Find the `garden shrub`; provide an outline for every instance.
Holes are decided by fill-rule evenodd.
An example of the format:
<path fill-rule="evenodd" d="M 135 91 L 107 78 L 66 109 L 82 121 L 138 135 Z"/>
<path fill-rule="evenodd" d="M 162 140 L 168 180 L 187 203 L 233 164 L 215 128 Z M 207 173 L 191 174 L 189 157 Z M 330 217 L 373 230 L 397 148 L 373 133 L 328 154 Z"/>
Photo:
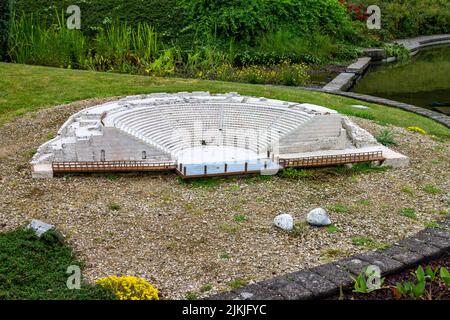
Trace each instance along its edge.
<path fill-rule="evenodd" d="M 159 300 L 158 290 L 152 286 L 149 282 L 144 279 L 132 276 L 107 276 L 109 277 L 102 278 L 96 281 L 97 284 L 113 292 L 119 300 Z"/>
<path fill-rule="evenodd" d="M 11 1 L 9 0 L 2 0 L 0 3 L 0 61 L 5 60 L 7 55 L 8 39 L 10 22 L 11 12 Z"/>
<path fill-rule="evenodd" d="M 447 0 L 381 0 L 376 3 L 380 8 L 382 15 L 382 26 L 381 30 L 371 30 L 370 34 L 380 37 L 384 41 L 388 40 L 412 37 L 423 35 L 439 34 L 450 33 L 450 2 Z M 366 7 L 375 3 L 367 0 L 352 0 L 350 1 L 344 1 L 348 7 L 353 6 L 362 7 L 364 12 Z"/>
<path fill-rule="evenodd" d="M 83 268 L 83 264 L 75 258 L 70 247 L 65 243 L 59 233 L 53 230 L 47 232 L 39 239 L 32 230 L 21 228 L 16 230 L 0 234 L 0 300 L 42 300 L 67 300 L 78 299 L 82 300 L 105 299 L 114 299 L 114 295 L 100 286 L 86 283 L 82 281 L 80 289 L 71 290 L 66 287 L 69 274 L 66 273 L 68 267 L 75 265 Z"/>
<path fill-rule="evenodd" d="M 246 43 L 251 45 L 255 43 L 257 37 L 265 33 L 281 29 L 285 29 L 296 35 L 306 35 L 316 32 L 329 35 L 339 39 L 353 38 L 356 34 L 344 7 L 335 0 L 204 0 L 180 0 L 188 15 L 189 27 L 200 33 L 208 34 L 213 33 L 225 38 L 233 38 L 240 42 Z"/>
<path fill-rule="evenodd" d="M 375 137 L 377 141 L 385 146 L 389 146 L 388 147 L 397 145 L 397 143 L 394 138 L 392 131 L 391 131 L 388 129 L 383 129 L 380 133 L 375 136 Z"/>

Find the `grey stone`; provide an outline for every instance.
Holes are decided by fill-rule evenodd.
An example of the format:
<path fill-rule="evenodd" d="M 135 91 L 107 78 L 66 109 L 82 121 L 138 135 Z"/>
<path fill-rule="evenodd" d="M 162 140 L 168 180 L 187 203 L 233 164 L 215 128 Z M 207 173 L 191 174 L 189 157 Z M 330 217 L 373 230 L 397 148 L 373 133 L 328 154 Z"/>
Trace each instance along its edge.
<path fill-rule="evenodd" d="M 351 105 L 350 107 L 357 109 L 370 109 L 369 107 L 361 105 Z"/>
<path fill-rule="evenodd" d="M 352 64 L 347 67 L 346 72 L 351 73 L 362 74 L 369 66 L 372 59 L 369 57 L 361 57 L 363 58 L 359 58 L 356 62 Z"/>
<path fill-rule="evenodd" d="M 443 251 L 442 249 L 431 245 L 427 244 L 421 240 L 416 238 L 409 238 L 411 239 L 406 239 L 399 242 L 397 243 L 401 246 L 403 246 L 412 251 L 421 255 L 425 257 L 432 258 L 439 256 Z"/>
<path fill-rule="evenodd" d="M 204 300 L 233 300 L 237 298 L 239 296 L 232 292 L 223 292 L 221 293 L 209 296 L 203 299 Z"/>
<path fill-rule="evenodd" d="M 317 208 L 312 210 L 307 214 L 307 222 L 310 224 L 314 226 L 327 226 L 331 224 L 332 223 L 325 209 L 321 208 Z"/>
<path fill-rule="evenodd" d="M 303 287 L 312 292 L 313 296 L 316 298 L 322 298 L 330 296 L 338 292 L 338 287 L 332 282 L 328 280 L 320 275 L 309 270 L 301 270 L 290 275 L 293 277 L 294 283 L 299 284 Z"/>
<path fill-rule="evenodd" d="M 343 269 L 344 270 L 346 270 L 356 276 L 360 274 L 366 267 L 370 265 L 370 263 L 354 257 L 349 257 L 351 258 L 346 258 L 333 263 L 335 265 Z"/>
<path fill-rule="evenodd" d="M 450 248 L 450 234 L 447 232 L 441 230 L 435 229 L 425 229 L 416 234 L 415 238 L 421 240 L 426 243 L 442 249 L 445 250 L 449 250 Z"/>
<path fill-rule="evenodd" d="M 357 255 L 354 257 L 361 259 L 379 267 L 381 271 L 382 275 L 386 275 L 394 273 L 401 270 L 404 266 L 404 264 L 398 261 L 393 259 L 386 255 L 380 252 L 376 251 L 370 251 Z"/>
<path fill-rule="evenodd" d="M 332 92 L 337 91 L 344 91 L 350 89 L 353 84 L 355 80 L 358 76 L 354 73 L 344 72 L 345 73 L 341 73 L 335 78 L 333 80 L 323 87 L 323 90 Z"/>
<path fill-rule="evenodd" d="M 371 49 L 366 49 L 363 54 L 372 58 L 372 60 L 377 60 L 377 61 L 385 59 L 387 56 L 384 49 L 378 48 L 369 48 Z"/>
<path fill-rule="evenodd" d="M 241 296 L 243 300 L 249 300 L 254 297 L 254 294 L 249 292 L 243 292 L 239 295 Z"/>
<path fill-rule="evenodd" d="M 352 285 L 355 282 L 352 278 L 352 274 L 345 270 L 341 267 L 334 264 L 331 263 L 323 265 L 311 269 L 312 272 L 316 273 L 325 278 L 329 281 L 333 283 L 338 287 L 346 288 Z"/>
<path fill-rule="evenodd" d="M 233 290 L 232 292 L 236 297 L 232 300 L 279 300 L 284 298 L 276 292 L 274 292 L 263 286 L 259 283 L 255 283 Z"/>
<path fill-rule="evenodd" d="M 293 217 L 291 215 L 284 213 L 275 217 L 273 223 L 276 227 L 280 228 L 287 231 L 291 231 L 293 229 L 294 223 Z"/>
<path fill-rule="evenodd" d="M 399 245 L 394 245 L 387 249 L 383 250 L 383 254 L 387 255 L 393 259 L 398 261 L 404 264 L 405 267 L 410 267 L 417 264 L 418 263 L 423 260 L 424 257 L 420 254 L 411 251 L 407 248 Z"/>
<path fill-rule="evenodd" d="M 269 291 L 275 292 L 282 297 L 287 300 L 307 300 L 312 299 L 313 295 L 312 292 L 307 289 L 298 283 L 295 282 L 290 273 L 289 275 L 279 276 L 269 280 L 258 283 L 264 287 L 268 288 Z"/>
<path fill-rule="evenodd" d="M 33 219 L 27 228 L 31 229 L 35 232 L 38 237 L 40 237 L 46 232 L 52 229 L 54 229 L 54 225 L 48 224 L 42 221 Z"/>
<path fill-rule="evenodd" d="M 450 217 L 446 218 L 445 218 L 439 221 L 438 222 L 439 226 L 440 225 L 444 228 L 448 230 L 450 230 Z"/>

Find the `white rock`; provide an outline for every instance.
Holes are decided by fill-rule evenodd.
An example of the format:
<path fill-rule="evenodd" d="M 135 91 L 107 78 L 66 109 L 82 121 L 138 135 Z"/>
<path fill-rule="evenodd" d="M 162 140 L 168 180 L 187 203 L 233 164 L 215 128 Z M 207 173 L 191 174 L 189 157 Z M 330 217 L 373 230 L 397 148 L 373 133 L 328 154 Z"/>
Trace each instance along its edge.
<path fill-rule="evenodd" d="M 253 298 L 254 294 L 247 292 L 243 292 L 239 295 L 241 296 L 243 300 L 249 300 Z"/>
<path fill-rule="evenodd" d="M 369 107 L 361 105 L 351 105 L 352 108 L 361 109 L 370 109 Z"/>
<path fill-rule="evenodd" d="M 294 225 L 294 221 L 292 216 L 288 214 L 281 214 L 277 216 L 274 219 L 273 223 L 275 226 L 287 231 L 291 231 L 293 229 Z"/>
<path fill-rule="evenodd" d="M 332 223 L 325 209 L 321 208 L 317 208 L 312 210 L 307 214 L 307 222 L 312 225 L 315 226 L 326 226 L 331 224 Z"/>
<path fill-rule="evenodd" d="M 41 237 L 42 235 L 43 234 L 49 230 L 54 228 L 54 225 L 51 225 L 41 221 L 33 219 L 27 228 L 31 229 L 35 232 L 38 237 Z"/>

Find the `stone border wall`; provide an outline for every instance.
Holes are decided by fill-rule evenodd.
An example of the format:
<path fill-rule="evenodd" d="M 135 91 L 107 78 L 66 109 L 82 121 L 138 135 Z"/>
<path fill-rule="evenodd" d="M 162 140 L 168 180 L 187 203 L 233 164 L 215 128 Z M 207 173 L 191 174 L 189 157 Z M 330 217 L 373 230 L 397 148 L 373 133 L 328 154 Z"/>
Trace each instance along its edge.
<path fill-rule="evenodd" d="M 394 62 L 398 59 L 395 57 L 388 57 L 384 49 L 375 48 L 365 50 L 365 56 L 359 59 L 354 63 L 348 66 L 345 72 L 341 73 L 329 83 L 323 87 L 321 91 L 353 98 L 368 102 L 381 104 L 398 108 L 421 115 L 436 121 L 450 128 L 450 117 L 441 113 L 408 104 L 382 98 L 366 95 L 348 92 L 363 76 L 372 61 Z M 397 40 L 392 43 L 402 45 L 407 48 L 412 56 L 418 53 L 422 48 L 439 45 L 450 45 L 450 34 L 425 36 L 414 38 Z"/>
<path fill-rule="evenodd" d="M 387 249 L 370 251 L 334 262 L 284 275 L 267 280 L 255 283 L 227 292 L 217 294 L 206 298 L 205 300 L 306 300 L 327 298 L 339 293 L 340 289 L 350 289 L 354 283 L 353 277 L 357 277 L 364 268 L 370 265 L 378 266 L 381 270 L 383 277 L 415 266 L 424 261 L 439 257 L 450 250 L 450 217 L 439 222 L 441 228 L 428 228 L 421 231 L 412 237 L 395 243 Z"/>
<path fill-rule="evenodd" d="M 431 119 L 449 128 L 450 128 L 450 117 L 442 113 L 408 104 L 379 97 L 344 91 L 330 91 L 322 89 L 310 88 L 303 87 L 304 90 L 314 91 L 337 95 L 377 104 L 384 105 L 397 108 L 402 109 L 406 111 L 415 113 L 420 115 Z"/>

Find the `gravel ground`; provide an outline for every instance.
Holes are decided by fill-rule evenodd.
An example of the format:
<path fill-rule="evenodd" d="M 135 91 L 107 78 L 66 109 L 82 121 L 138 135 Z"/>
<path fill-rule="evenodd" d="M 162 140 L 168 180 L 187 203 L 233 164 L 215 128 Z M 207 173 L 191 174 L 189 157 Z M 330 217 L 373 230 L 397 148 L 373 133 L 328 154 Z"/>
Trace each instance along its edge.
<path fill-rule="evenodd" d="M 449 213 L 450 187 L 450 142 L 436 139 L 409 132 L 402 128 L 390 127 L 399 145 L 395 149 L 411 157 L 411 168 L 359 174 L 338 173 L 333 169 L 314 170 L 311 177 L 296 180 L 277 177 L 268 180 L 257 177 L 216 180 L 203 186 L 181 183 L 175 174 L 68 175 L 48 180 L 32 180 L 28 163 L 37 147 L 50 138 L 71 114 L 88 106 L 98 104 L 107 100 L 95 99 L 28 114 L 0 127 L 0 232 L 5 232 L 25 224 L 33 218 L 55 224 L 65 235 L 78 256 L 87 263 L 83 276 L 89 281 L 113 274 L 127 274 L 145 277 L 160 290 L 163 298 L 175 299 L 184 298 L 190 292 L 195 292 L 199 297 L 226 290 L 242 281 L 251 282 L 327 262 L 368 250 L 368 245 L 353 245 L 352 238 L 358 237 L 371 238 L 370 247 L 382 246 L 410 236 L 424 228 L 424 223 Z M 300 235 L 287 234 L 272 227 L 273 218 L 281 211 L 291 213 L 297 221 L 304 220 L 308 211 L 319 206 L 327 207 L 339 232 L 332 233 L 324 228 L 306 227 Z M 374 134 L 384 128 L 365 119 L 353 119 L 360 125 Z M 403 208 L 414 208 L 417 212 L 417 220 L 401 216 L 398 212 Z M 423 191 L 425 185 L 431 185 L 439 189 L 434 193 Z M 336 210 L 336 204 L 345 205 L 348 210 Z M 200 292 L 210 286 L 211 290 L 204 293 Z"/>

